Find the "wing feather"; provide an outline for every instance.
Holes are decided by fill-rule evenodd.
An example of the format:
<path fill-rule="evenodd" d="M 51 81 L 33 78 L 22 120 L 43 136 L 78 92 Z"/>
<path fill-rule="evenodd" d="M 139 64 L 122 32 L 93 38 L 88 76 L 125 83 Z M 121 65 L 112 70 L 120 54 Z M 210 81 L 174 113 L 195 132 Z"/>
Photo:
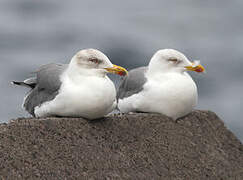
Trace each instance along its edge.
<path fill-rule="evenodd" d="M 35 73 L 36 73 L 36 83 L 34 88 L 29 92 L 24 101 L 23 107 L 31 114 L 35 117 L 34 111 L 35 107 L 40 105 L 45 102 L 53 100 L 56 96 L 57 95 L 61 85 L 60 75 L 64 72 L 68 65 L 64 64 L 59 64 L 51 63 L 53 64 L 48 64 L 40 67 Z"/>
<path fill-rule="evenodd" d="M 145 76 L 146 70 L 147 72 L 147 67 L 138 67 L 140 68 L 136 68 L 129 71 L 128 76 L 124 77 L 118 89 L 117 95 L 117 99 L 122 99 L 134 95 L 132 94 L 136 94 L 139 92 L 143 90 L 143 86 L 147 80 Z"/>

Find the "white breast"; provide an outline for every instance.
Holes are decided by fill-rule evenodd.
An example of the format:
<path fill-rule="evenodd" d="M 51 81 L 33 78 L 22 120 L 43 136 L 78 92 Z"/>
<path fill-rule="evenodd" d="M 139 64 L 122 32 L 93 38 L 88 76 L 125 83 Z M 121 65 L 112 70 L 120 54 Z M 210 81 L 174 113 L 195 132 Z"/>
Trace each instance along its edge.
<path fill-rule="evenodd" d="M 148 81 L 144 85 L 144 89 L 140 92 L 127 98 L 120 100 L 118 106 L 121 111 L 126 112 L 134 111 L 151 112 L 164 114 L 173 118 L 176 119 L 185 115 L 191 112 L 196 105 L 198 96 L 197 93 L 197 89 L 196 85 L 189 75 L 185 74 L 186 75 L 178 75 L 178 73 L 172 73 L 164 76 L 165 77 L 152 78 L 154 79 L 148 78 Z"/>
<path fill-rule="evenodd" d="M 47 116 L 54 115 L 63 116 L 80 117 L 84 117 L 90 119 L 94 119 L 102 117 L 110 112 L 115 108 L 116 102 L 116 94 L 115 87 L 111 80 L 107 76 L 103 77 L 92 76 L 84 77 L 77 79 L 73 80 L 66 76 L 62 80 L 62 85 L 60 89 L 59 93 L 54 100 L 45 103 L 40 107 L 36 107 L 35 112 L 36 116 Z"/>

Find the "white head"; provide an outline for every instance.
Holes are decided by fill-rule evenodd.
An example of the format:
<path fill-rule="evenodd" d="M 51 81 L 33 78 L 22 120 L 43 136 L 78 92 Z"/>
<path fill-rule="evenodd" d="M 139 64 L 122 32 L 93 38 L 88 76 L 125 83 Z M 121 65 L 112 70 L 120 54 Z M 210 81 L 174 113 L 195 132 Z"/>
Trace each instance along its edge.
<path fill-rule="evenodd" d="M 203 66 L 199 64 L 190 62 L 185 55 L 180 52 L 173 49 L 164 49 L 156 52 L 153 56 L 149 64 L 149 70 L 153 72 L 164 72 L 162 73 L 169 72 L 175 72 L 182 73 L 186 71 L 187 70 L 199 72 L 204 72 L 204 70 L 205 70 Z"/>
<path fill-rule="evenodd" d="M 70 65 L 72 69 L 80 73 L 80 74 L 89 75 L 100 75 L 102 76 L 107 74 L 108 73 L 114 73 L 123 76 L 127 74 L 127 73 L 126 69 L 116 65 L 113 65 L 110 61 L 107 56 L 100 51 L 95 49 L 84 49 L 75 54 L 71 61 Z"/>

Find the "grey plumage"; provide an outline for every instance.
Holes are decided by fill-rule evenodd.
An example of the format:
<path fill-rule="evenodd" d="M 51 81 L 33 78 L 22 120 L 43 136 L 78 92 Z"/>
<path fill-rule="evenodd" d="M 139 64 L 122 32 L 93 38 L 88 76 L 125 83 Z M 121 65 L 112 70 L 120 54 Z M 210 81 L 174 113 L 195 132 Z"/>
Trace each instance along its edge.
<path fill-rule="evenodd" d="M 12 81 L 12 84 L 16 85 L 23 86 L 33 89 L 36 85 L 36 77 L 32 77 L 32 78 L 27 79 L 22 82 L 20 81 Z"/>
<path fill-rule="evenodd" d="M 25 84 L 31 86 L 29 87 L 34 88 L 36 84 L 37 80 L 37 78 L 35 77 L 31 77 L 31 78 L 24 80 L 24 82 Z"/>
<path fill-rule="evenodd" d="M 146 82 L 147 80 L 145 76 L 145 72 L 147 71 L 148 67 L 138 67 L 140 68 L 136 68 L 129 71 L 128 76 L 124 77 L 118 89 L 117 95 L 117 99 L 122 99 L 130 96 L 134 94 L 136 94 L 143 90 L 143 86 Z"/>
<path fill-rule="evenodd" d="M 13 84 L 25 86 L 30 86 L 28 87 L 32 88 L 26 97 L 23 106 L 31 115 L 35 116 L 34 111 L 34 107 L 38 106 L 47 101 L 50 101 L 54 99 L 58 93 L 60 86 L 61 86 L 60 75 L 64 72 L 68 65 L 64 64 L 59 64 L 51 63 L 53 64 L 48 64 L 40 67 L 35 73 L 36 73 L 36 77 L 30 78 L 22 82 L 13 82 Z"/>

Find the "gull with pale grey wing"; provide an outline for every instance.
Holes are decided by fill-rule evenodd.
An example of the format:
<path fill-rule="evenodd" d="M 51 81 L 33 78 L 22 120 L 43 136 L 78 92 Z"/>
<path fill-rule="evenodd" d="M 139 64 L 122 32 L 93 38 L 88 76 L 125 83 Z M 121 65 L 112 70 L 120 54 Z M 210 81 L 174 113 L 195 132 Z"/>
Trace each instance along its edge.
<path fill-rule="evenodd" d="M 156 52 L 150 61 L 149 65 L 146 67 L 140 67 L 129 71 L 128 76 L 124 77 L 117 92 L 118 108 L 122 113 L 135 112 L 143 112 L 160 113 L 176 119 L 186 115 L 192 111 L 197 104 L 198 98 L 197 86 L 191 77 L 186 71 L 194 71 L 199 73 L 205 71 L 204 67 L 197 61 L 192 62 L 187 59 L 187 57 L 178 51 L 171 49 L 164 49 Z"/>
<path fill-rule="evenodd" d="M 36 117 L 60 116 L 79 117 L 83 117 L 89 119 L 94 119 L 102 117 L 112 111 L 116 106 L 116 91 L 113 82 L 107 77 L 107 73 L 114 73 L 123 76 L 127 75 L 127 71 L 122 67 L 112 64 L 106 55 L 99 51 L 94 49 L 86 49 L 78 52 L 71 60 L 70 64 L 50 64 L 40 67 L 36 74 L 37 75 L 22 82 L 13 81 L 12 84 L 29 87 L 31 89 L 25 98 L 22 106 L 32 115 Z"/>

